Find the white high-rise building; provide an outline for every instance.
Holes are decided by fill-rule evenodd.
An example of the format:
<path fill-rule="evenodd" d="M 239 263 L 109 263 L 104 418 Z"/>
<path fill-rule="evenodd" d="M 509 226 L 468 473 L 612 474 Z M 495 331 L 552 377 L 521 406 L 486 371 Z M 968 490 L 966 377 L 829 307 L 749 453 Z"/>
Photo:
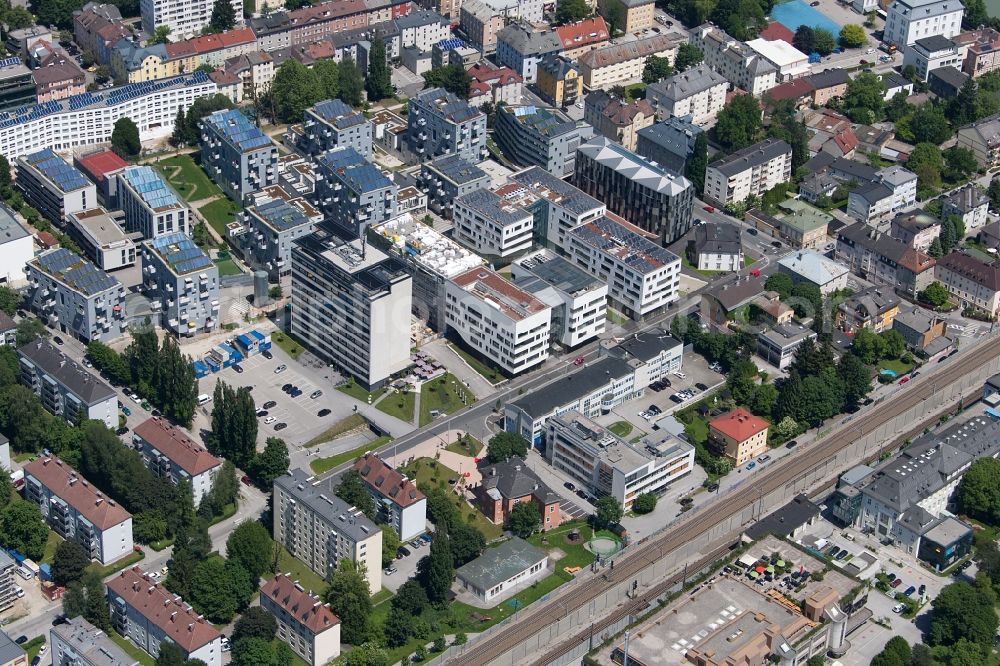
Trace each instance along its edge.
<path fill-rule="evenodd" d="M 140 0 L 140 11 L 143 29 L 153 35 L 157 27 L 166 26 L 170 28 L 169 37 L 173 42 L 198 36 L 210 20 L 215 0 Z M 231 0 L 237 25 L 242 25 L 243 7 L 241 0 Z"/>
<path fill-rule="evenodd" d="M 938 35 L 948 38 L 953 37 L 961 32 L 964 7 L 959 0 L 894 0 L 888 7 L 883 41 L 888 44 L 894 44 L 901 49 L 913 44 L 919 39 Z"/>

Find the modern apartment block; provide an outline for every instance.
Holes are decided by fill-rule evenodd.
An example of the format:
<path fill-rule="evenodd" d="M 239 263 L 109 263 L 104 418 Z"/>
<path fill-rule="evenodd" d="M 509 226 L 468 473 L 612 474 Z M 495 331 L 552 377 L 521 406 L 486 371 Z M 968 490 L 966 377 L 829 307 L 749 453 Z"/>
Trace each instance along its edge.
<path fill-rule="evenodd" d="M 159 173 L 149 166 L 129 166 L 117 175 L 119 182 L 118 189 L 120 206 L 125 213 L 126 231 L 131 232 L 140 232 L 145 239 L 155 239 L 165 235 L 179 233 L 190 236 L 192 227 L 191 212 L 188 207 Z"/>
<path fill-rule="evenodd" d="M 549 356 L 551 320 L 551 308 L 531 294 L 519 288 L 498 274 L 487 268 L 475 268 L 450 280 L 446 287 L 446 324 L 468 347 L 510 375 L 516 375 L 543 363 Z"/>
<path fill-rule="evenodd" d="M 628 512 L 637 496 L 644 493 L 662 494 L 674 482 L 691 472 L 694 467 L 695 448 L 670 434 L 656 442 L 650 438 L 642 442 L 643 446 L 630 444 L 578 412 L 570 412 L 547 419 L 545 457 L 553 467 L 569 475 L 596 496 L 612 495 Z"/>
<path fill-rule="evenodd" d="M 355 563 L 365 565 L 370 594 L 375 594 L 381 590 L 382 569 L 381 564 L 382 530 L 358 509 L 349 505 L 334 494 L 334 490 L 329 481 L 317 481 L 300 469 L 293 469 L 286 475 L 275 479 L 273 493 L 273 537 L 295 557 L 323 578 L 328 578 L 345 558 Z"/>
<path fill-rule="evenodd" d="M 40 340 L 25 345 L 18 349 L 21 382 L 35 393 L 48 411 L 74 424 L 86 419 L 101 420 L 109 428 L 118 428 L 118 418 L 117 396 L 114 390 L 98 377 L 67 357 L 49 342 Z"/>
<path fill-rule="evenodd" d="M 136 246 L 105 208 L 99 206 L 69 214 L 67 219 L 70 232 L 84 251 L 100 270 L 109 271 L 133 265 L 136 261 Z"/>
<path fill-rule="evenodd" d="M 905 48 L 903 64 L 904 68 L 912 65 L 916 71 L 916 75 L 920 81 L 926 82 L 931 72 L 942 67 L 953 67 L 960 70 L 963 65 L 964 51 L 952 40 L 940 35 L 933 35 L 917 39 L 912 45 Z"/>
<path fill-rule="evenodd" d="M 254 269 L 267 271 L 269 279 L 274 282 L 287 282 L 291 275 L 291 249 L 294 241 L 312 232 L 316 225 L 316 218 L 303 212 L 303 206 L 311 206 L 302 200 L 302 206 L 294 205 L 282 198 L 276 198 L 261 204 L 247 207 L 243 210 L 247 230 L 246 253 L 250 264 Z"/>
<path fill-rule="evenodd" d="M 654 103 L 659 119 L 690 116 L 691 123 L 704 124 L 713 120 L 725 105 L 729 83 L 726 78 L 714 71 L 704 63 L 659 82 L 650 85 L 647 89 L 647 99 Z"/>
<path fill-rule="evenodd" d="M 338 147 L 350 147 L 367 160 L 372 158 L 373 128 L 371 121 L 341 100 L 336 98 L 322 101 L 305 110 L 302 127 L 294 136 L 294 143 L 299 150 L 310 155 L 316 155 Z"/>
<path fill-rule="evenodd" d="M 427 501 L 426 497 L 417 487 L 415 481 L 411 480 L 384 461 L 375 453 L 369 452 L 355 461 L 352 469 L 359 474 L 376 504 L 383 523 L 391 526 L 404 543 L 427 531 L 427 519 L 426 515 Z"/>
<path fill-rule="evenodd" d="M 5 612 L 13 606 L 17 598 L 16 594 L 15 571 L 17 566 L 13 559 L 4 551 L 0 551 L 0 612 Z M 0 631 L 0 645 L 2 645 L 5 635 Z M 27 662 L 26 659 L 17 666 L 26 666 Z"/>
<path fill-rule="evenodd" d="M 64 226 L 68 214 L 92 207 L 97 204 L 96 186 L 78 170 L 49 149 L 19 157 L 16 161 L 17 176 L 16 183 L 18 190 L 22 192 L 26 201 L 44 217 L 55 224 Z"/>
<path fill-rule="evenodd" d="M 494 137 L 499 147 L 510 160 L 522 166 L 538 166 L 561 178 L 571 175 L 574 170 L 577 149 L 581 143 L 590 137 L 592 131 L 587 125 L 577 123 L 559 111 L 532 106 L 502 106 L 497 109 Z"/>
<path fill-rule="evenodd" d="M 362 385 L 371 390 L 383 386 L 393 375 L 408 367 L 410 342 L 409 327 L 412 296 L 412 281 L 402 261 L 386 254 L 330 224 L 324 223 L 313 233 L 293 243 L 291 256 L 292 272 L 292 309 L 291 332 L 319 357 L 355 377 Z"/>
<path fill-rule="evenodd" d="M 489 176 L 477 166 L 456 155 L 448 155 L 422 164 L 417 186 L 427 192 L 429 208 L 447 219 L 452 217 L 454 200 L 476 190 L 488 188 L 490 181 Z"/>
<path fill-rule="evenodd" d="M 532 212 L 526 208 L 537 200 L 527 189 L 516 183 L 510 183 L 494 190 L 483 189 L 471 192 L 455 200 L 453 211 L 453 236 L 480 254 L 506 258 L 525 252 L 532 248 L 534 218 Z"/>
<path fill-rule="evenodd" d="M 534 243 L 545 244 L 551 248 L 565 248 L 569 231 L 587 222 L 595 220 L 605 215 L 606 211 L 605 205 L 564 180 L 539 167 L 532 167 L 510 176 L 510 182 L 516 182 L 526 187 L 538 199 L 528 207 L 535 216 L 534 225 Z"/>
<path fill-rule="evenodd" d="M 202 30 L 209 24 L 215 3 L 209 0 L 140 0 L 140 11 L 143 30 L 150 35 L 154 34 L 157 27 L 166 26 L 170 28 L 170 36 L 172 40 L 187 39 L 202 34 Z M 238 24 L 242 23 L 243 5 L 236 0 L 231 0 L 232 8 Z"/>
<path fill-rule="evenodd" d="M 321 155 L 316 161 L 316 198 L 317 208 L 324 213 L 325 219 L 356 235 L 362 235 L 368 226 L 380 224 L 396 215 L 398 186 L 374 165 L 349 146 L 334 149 Z"/>
<path fill-rule="evenodd" d="M 964 8 L 960 0 L 893 0 L 888 7 L 883 39 L 883 43 L 896 45 L 901 50 L 915 43 L 918 39 L 935 36 L 950 38 L 956 36 L 961 32 Z"/>
<path fill-rule="evenodd" d="M 690 229 L 695 189 L 687 178 L 667 171 L 604 137 L 596 137 L 579 147 L 573 181 L 576 186 L 596 199 L 607 202 L 610 210 L 643 230 L 655 234 L 664 245 L 674 242 Z"/>
<path fill-rule="evenodd" d="M 184 659 L 199 659 L 209 666 L 222 666 L 222 635 L 202 616 L 195 611 L 179 596 L 173 594 L 136 566 L 122 571 L 106 583 L 109 607 L 112 625 L 116 631 L 155 658 L 159 655 L 161 644 L 170 643 L 178 647 Z"/>
<path fill-rule="evenodd" d="M 129 655 L 103 632 L 82 617 L 69 619 L 64 623 L 51 628 L 49 639 L 53 666 L 139 666 L 139 661 Z"/>
<path fill-rule="evenodd" d="M 132 443 L 134 449 L 140 453 L 144 463 L 154 475 L 168 480 L 175 485 L 187 480 L 191 484 L 194 507 L 197 507 L 202 500 L 211 490 L 215 477 L 222 465 L 222 461 L 211 454 L 181 430 L 160 417 L 151 417 L 136 427 L 133 432 Z"/>
<path fill-rule="evenodd" d="M 278 153 L 277 146 L 238 109 L 216 111 L 200 121 L 200 144 L 203 167 L 217 185 L 232 199 L 240 203 L 246 195 L 277 183 L 277 169 Z"/>
<path fill-rule="evenodd" d="M 777 185 L 791 180 L 791 146 L 779 139 L 766 139 L 766 140 L 738 151 L 709 165 L 705 177 L 705 198 L 721 206 L 743 202 L 753 196 L 760 196 Z"/>
<path fill-rule="evenodd" d="M 277 638 L 290 646 L 294 652 L 311 666 L 322 666 L 337 658 L 340 654 L 341 629 L 340 620 L 319 597 L 309 593 L 298 582 L 279 572 L 274 578 L 260 585 L 260 607 L 274 617 L 277 623 Z"/>
<path fill-rule="evenodd" d="M 189 237 L 182 233 L 175 233 L 144 242 L 142 246 L 143 272 L 143 287 L 151 301 L 154 312 L 159 312 L 163 327 L 178 335 L 192 336 L 198 333 L 215 331 L 219 323 L 219 269 L 209 258 Z"/>
<path fill-rule="evenodd" d="M 121 337 L 127 326 L 125 318 L 125 288 L 120 282 L 78 255 L 64 248 L 55 248 L 39 255 L 25 265 L 29 286 L 26 304 L 50 326 L 64 333 L 68 333 L 85 342 L 98 341 L 106 342 Z"/>
<path fill-rule="evenodd" d="M 113 500 L 106 497 L 64 461 L 47 455 L 31 462 L 24 467 L 24 498 L 39 505 L 44 521 L 64 540 L 74 540 L 82 546 L 90 558 L 106 565 L 133 552 L 132 515 Z"/>
<path fill-rule="evenodd" d="M 638 229 L 627 223 L 603 217 L 582 225 L 569 232 L 566 250 L 574 264 L 609 284 L 608 298 L 612 306 L 631 318 L 639 319 L 662 310 L 679 298 L 680 258 L 651 240 Z"/>
<path fill-rule="evenodd" d="M 34 245 L 33 238 L 26 227 L 18 220 L 14 211 L 4 203 L 0 203 L 0 236 L 3 240 L 0 244 L 0 284 L 17 287 L 26 279 L 26 265 L 34 255 Z"/>
<path fill-rule="evenodd" d="M 486 115 L 455 95 L 440 88 L 426 89 L 409 99 L 406 139 L 410 148 L 421 160 L 432 159 L 446 155 L 455 154 L 476 165 L 487 157 L 486 140 Z"/>
<path fill-rule="evenodd" d="M 608 285 L 565 259 L 547 250 L 542 250 L 511 263 L 511 277 L 516 286 L 534 295 L 552 309 L 551 330 L 552 342 L 571 349 L 599 336 L 606 329 Z"/>
<path fill-rule="evenodd" d="M 875 228 L 881 232 L 888 232 L 891 227 L 891 221 L 899 213 L 909 210 L 916 206 L 917 184 L 918 180 L 917 175 L 901 166 L 895 165 L 881 169 L 877 173 L 875 179 L 851 191 L 848 196 L 847 215 L 862 223 Z"/>

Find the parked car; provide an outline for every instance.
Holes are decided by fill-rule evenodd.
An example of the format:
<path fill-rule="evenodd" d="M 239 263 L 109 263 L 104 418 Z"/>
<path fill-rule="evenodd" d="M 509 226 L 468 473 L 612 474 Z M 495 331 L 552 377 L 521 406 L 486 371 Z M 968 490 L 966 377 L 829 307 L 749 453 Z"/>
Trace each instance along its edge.
<path fill-rule="evenodd" d="M 123 406 L 121 409 L 123 413 L 126 417 L 131 415 L 131 411 L 130 410 L 127 406 Z"/>
<path fill-rule="evenodd" d="M 287 427 L 287 423 L 282 422 L 275 425 L 274 428 L 275 431 L 280 431 L 286 428 Z"/>
<path fill-rule="evenodd" d="M 52 337 L 53 341 L 54 342 L 58 345 L 63 345 L 64 343 L 63 339 L 59 336 L 57 335 Z"/>
<path fill-rule="evenodd" d="M 779 241 L 775 240 L 770 243 L 773 247 L 778 248 L 782 247 L 782 243 Z"/>
<path fill-rule="evenodd" d="M 231 650 L 231 644 L 229 638 L 223 636 L 220 641 L 221 645 L 222 652 L 227 652 Z"/>
<path fill-rule="evenodd" d="M 564 482 L 564 487 L 570 491 L 575 491 L 575 486 L 573 483 L 569 482 Z"/>
<path fill-rule="evenodd" d="M 919 586 L 918 593 L 921 597 L 925 594 L 926 590 L 926 585 L 922 584 Z"/>
<path fill-rule="evenodd" d="M 707 492 L 715 492 L 719 490 L 720 484 L 717 482 L 713 482 L 706 487 Z"/>
<path fill-rule="evenodd" d="M 267 359 L 271 359 L 273 358 L 273 354 L 268 350 L 264 350 L 263 352 L 262 350 L 262 356 Z"/>
<path fill-rule="evenodd" d="M 912 595 L 917 589 L 915 586 L 911 585 L 905 590 L 903 594 L 908 597 Z"/>
<path fill-rule="evenodd" d="M 756 462 L 752 461 L 746 465 L 745 469 L 749 471 L 755 468 L 756 466 Z"/>
<path fill-rule="evenodd" d="M 285 364 L 281 364 L 274 369 L 274 374 L 279 374 L 287 370 L 287 366 Z"/>
<path fill-rule="evenodd" d="M 895 589 L 902 585 L 902 579 L 900 578 L 896 578 L 891 584 L 891 588 Z"/>
<path fill-rule="evenodd" d="M 322 408 L 317 414 L 317 416 L 321 418 L 326 416 L 330 414 L 331 410 L 327 408 Z"/>
<path fill-rule="evenodd" d="M 755 228 L 750 228 L 746 230 L 749 235 L 757 236 L 759 231 Z"/>
<path fill-rule="evenodd" d="M 897 614 L 902 612 L 906 608 L 905 604 L 901 603 L 898 603 L 892 607 L 892 612 L 897 613 Z"/>
<path fill-rule="evenodd" d="M 276 421 L 276 417 L 272 416 L 268 416 L 264 418 L 264 423 L 269 425 L 270 424 L 274 423 Z"/>
<path fill-rule="evenodd" d="M 796 447 L 798 443 L 797 444 L 797 440 L 793 440 L 789 442 L 785 445 L 786 450 L 787 449 L 791 449 Z"/>
<path fill-rule="evenodd" d="M 715 208 L 712 206 L 704 206 L 704 209 L 706 212 L 713 213 L 715 212 Z"/>
<path fill-rule="evenodd" d="M 303 394 L 303 391 L 297 387 L 293 387 L 293 388 L 289 393 L 290 396 L 294 398 L 299 396 Z"/>
<path fill-rule="evenodd" d="M 579 356 L 574 359 L 574 365 L 579 366 L 584 364 L 585 362 L 585 357 L 583 356 Z"/>
<path fill-rule="evenodd" d="M 123 435 L 127 434 L 129 432 L 129 428 L 126 426 L 122 426 L 116 429 L 116 434 L 120 436 Z"/>
<path fill-rule="evenodd" d="M 238 364 L 234 364 L 230 367 L 238 374 L 242 374 L 245 370 Z"/>
<path fill-rule="evenodd" d="M 268 416 L 268 411 L 263 409 L 258 409 L 256 412 L 256 416 L 259 418 Z"/>
<path fill-rule="evenodd" d="M 849 554 L 849 551 L 845 550 L 847 549 L 842 549 L 835 559 L 839 560 L 837 561 L 845 559 Z"/>
<path fill-rule="evenodd" d="M 241 478 L 241 482 L 245 484 L 246 485 L 252 485 L 252 481 L 248 475 L 243 475 Z"/>
<path fill-rule="evenodd" d="M 392 565 L 390 565 L 385 568 L 384 567 L 383 573 L 386 575 L 391 575 L 397 572 L 398 570 L 397 568 Z"/>
<path fill-rule="evenodd" d="M 899 385 L 903 385 L 909 381 L 910 377 L 911 376 L 907 375 L 902 378 L 898 383 Z"/>
<path fill-rule="evenodd" d="M 707 385 L 704 385 L 706 384 L 700 382 L 695 384 L 695 386 L 698 390 L 703 391 L 709 390 L 708 389 Z"/>
<path fill-rule="evenodd" d="M 26 635 L 23 635 L 18 637 L 15 641 L 16 644 L 20 645 L 26 642 L 27 642 L 28 638 Z"/>
<path fill-rule="evenodd" d="M 405 546 L 401 546 L 397 551 L 397 554 L 399 557 L 400 553 L 402 557 L 405 557 L 411 555 L 411 551 Z"/>
<path fill-rule="evenodd" d="M 322 396 L 323 395 L 323 391 L 318 389 L 316 390 L 310 394 L 310 398 L 312 399 L 316 399 Z"/>
<path fill-rule="evenodd" d="M 768 462 L 771 458 L 769 455 L 765 454 L 757 458 L 757 462 L 761 464 Z"/>

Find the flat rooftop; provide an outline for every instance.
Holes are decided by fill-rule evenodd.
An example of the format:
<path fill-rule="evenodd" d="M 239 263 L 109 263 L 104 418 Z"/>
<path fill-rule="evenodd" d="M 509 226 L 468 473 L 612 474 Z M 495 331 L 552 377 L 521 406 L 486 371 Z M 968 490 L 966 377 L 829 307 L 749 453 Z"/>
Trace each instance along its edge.
<path fill-rule="evenodd" d="M 23 157 L 23 161 L 32 166 L 54 185 L 61 193 L 69 193 L 89 186 L 91 182 L 76 168 L 67 162 L 50 149 L 46 149 Z"/>
<path fill-rule="evenodd" d="M 182 232 L 177 232 L 143 243 L 154 252 L 159 255 L 166 265 L 177 275 L 184 275 L 204 271 L 216 267 L 206 253 L 194 243 L 194 241 Z"/>
<path fill-rule="evenodd" d="M 488 268 L 483 267 L 470 270 L 453 278 L 452 282 L 484 303 L 502 312 L 513 320 L 521 320 L 545 310 L 549 307 L 531 294 L 523 290 Z"/>
<path fill-rule="evenodd" d="M 69 214 L 70 219 L 75 221 L 78 226 L 98 244 L 103 248 L 109 248 L 117 243 L 125 243 L 130 242 L 126 234 L 110 215 L 107 210 L 102 207 L 98 207 Z"/>
<path fill-rule="evenodd" d="M 276 148 L 270 138 L 266 135 L 240 111 L 235 109 L 229 109 L 216 112 L 204 118 L 201 122 L 212 129 L 240 152 L 249 152 L 269 147 Z"/>
<path fill-rule="evenodd" d="M 412 215 L 405 213 L 373 228 L 374 232 L 389 240 L 397 251 L 435 274 L 449 279 L 473 269 L 485 265 L 484 259 L 428 226 L 413 219 Z"/>
<path fill-rule="evenodd" d="M 572 295 L 576 295 L 588 292 L 605 284 L 593 276 L 574 265 L 566 259 L 547 251 L 542 251 L 519 260 L 515 263 L 527 270 L 541 283 L 545 286 L 549 286 Z M 524 288 L 533 291 L 532 286 L 525 281 L 518 280 Z"/>
<path fill-rule="evenodd" d="M 549 422 L 560 422 L 595 452 L 595 456 L 610 466 L 628 474 L 635 470 L 648 464 L 651 459 L 650 455 L 632 446 L 611 432 L 590 419 L 575 411 L 571 411 Z"/>
<path fill-rule="evenodd" d="M 185 207 L 177 195 L 160 173 L 149 166 L 128 166 L 122 173 L 123 178 L 139 195 L 149 208 L 156 212 L 160 212 L 172 208 L 176 209 Z"/>
<path fill-rule="evenodd" d="M 311 224 L 311 221 L 301 209 L 293 205 L 283 198 L 275 198 L 275 199 L 247 209 L 248 213 L 259 219 L 269 227 L 278 233 L 296 228 L 305 225 Z"/>
<path fill-rule="evenodd" d="M 569 234 L 604 254 L 611 255 L 640 273 L 649 273 L 680 260 L 676 255 L 622 224 L 605 216 L 571 230 Z"/>
<path fill-rule="evenodd" d="M 64 284 L 68 287 L 86 296 L 93 296 L 117 287 L 121 287 L 121 283 L 115 278 L 110 276 L 90 262 L 65 248 L 56 248 L 39 255 L 29 263 L 54 279 Z"/>

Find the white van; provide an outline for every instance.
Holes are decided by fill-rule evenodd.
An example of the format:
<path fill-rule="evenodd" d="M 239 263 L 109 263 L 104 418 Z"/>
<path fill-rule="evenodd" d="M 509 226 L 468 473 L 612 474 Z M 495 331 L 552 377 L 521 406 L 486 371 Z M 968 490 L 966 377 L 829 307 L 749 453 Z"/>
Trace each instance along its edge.
<path fill-rule="evenodd" d="M 204 405 L 212 400 L 211 396 L 207 394 L 202 394 L 198 396 L 198 402 L 199 406 Z"/>
<path fill-rule="evenodd" d="M 28 568 L 24 566 L 20 566 L 17 571 L 18 575 L 27 581 L 34 579 L 34 573 Z"/>

